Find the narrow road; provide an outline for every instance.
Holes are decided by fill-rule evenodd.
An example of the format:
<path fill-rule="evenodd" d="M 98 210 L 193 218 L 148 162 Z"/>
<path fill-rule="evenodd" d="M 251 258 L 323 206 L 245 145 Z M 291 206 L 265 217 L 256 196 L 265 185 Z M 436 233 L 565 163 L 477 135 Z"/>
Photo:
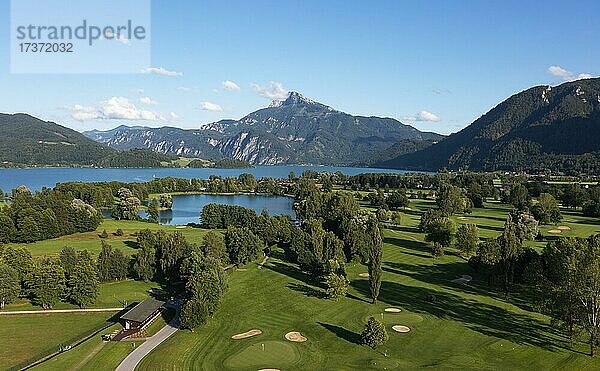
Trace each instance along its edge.
<path fill-rule="evenodd" d="M 175 304 L 176 313 L 171 322 L 160 330 L 154 335 L 148 339 L 129 354 L 119 365 L 116 369 L 116 371 L 133 371 L 145 356 L 149 354 L 154 349 L 179 329 L 179 320 L 180 306 Z"/>
<path fill-rule="evenodd" d="M 34 310 L 12 311 L 0 311 L 0 315 L 14 315 L 35 314 L 46 314 L 69 313 L 75 313 L 98 312 L 116 312 L 121 311 L 125 308 L 91 308 L 87 309 L 74 309 L 52 310 Z"/>

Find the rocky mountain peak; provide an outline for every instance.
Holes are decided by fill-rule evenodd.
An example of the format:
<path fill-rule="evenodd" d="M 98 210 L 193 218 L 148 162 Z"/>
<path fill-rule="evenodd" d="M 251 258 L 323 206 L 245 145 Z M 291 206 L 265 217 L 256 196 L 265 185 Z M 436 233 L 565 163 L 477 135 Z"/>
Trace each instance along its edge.
<path fill-rule="evenodd" d="M 282 103 L 282 105 L 287 105 L 306 104 L 310 105 L 314 104 L 318 103 L 314 101 L 308 98 L 307 98 L 298 92 L 294 91 L 291 91 L 288 96 Z"/>

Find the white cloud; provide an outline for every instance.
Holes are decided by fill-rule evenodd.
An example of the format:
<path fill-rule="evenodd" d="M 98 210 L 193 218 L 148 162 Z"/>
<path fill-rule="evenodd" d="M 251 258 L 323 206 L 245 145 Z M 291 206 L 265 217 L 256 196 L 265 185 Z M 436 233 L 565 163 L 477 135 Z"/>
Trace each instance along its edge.
<path fill-rule="evenodd" d="M 554 66 L 550 66 L 547 71 L 553 76 L 558 77 L 564 81 L 572 81 L 582 79 L 588 79 L 594 77 L 588 73 L 582 73 L 576 74 L 561 67 L 556 65 Z"/>
<path fill-rule="evenodd" d="M 144 92 L 144 89 L 140 88 L 135 91 L 139 94 L 144 94 L 145 90 Z"/>
<path fill-rule="evenodd" d="M 143 97 L 139 99 L 139 102 L 146 105 L 154 105 L 158 104 L 158 102 L 154 100 L 149 97 Z"/>
<path fill-rule="evenodd" d="M 86 121 L 93 120 L 99 118 L 98 110 L 94 107 L 84 106 L 80 105 L 76 105 L 67 109 L 71 111 L 72 118 L 78 121 Z"/>
<path fill-rule="evenodd" d="M 223 110 L 221 106 L 217 104 L 209 102 L 201 102 L 201 104 L 200 105 L 202 110 L 217 112 L 217 111 L 221 111 Z"/>
<path fill-rule="evenodd" d="M 406 121 L 428 122 L 437 122 L 441 120 L 439 116 L 433 113 L 423 110 L 415 115 L 405 116 L 401 118 Z"/>
<path fill-rule="evenodd" d="M 156 74 L 160 75 L 173 77 L 178 76 L 183 76 L 183 73 L 166 69 L 162 67 L 149 67 L 142 70 L 141 73 L 146 74 Z"/>
<path fill-rule="evenodd" d="M 164 116 L 157 112 L 137 108 L 137 107 L 126 98 L 122 97 L 113 97 L 108 100 L 102 102 L 96 106 L 87 106 L 77 105 L 67 108 L 71 113 L 72 118 L 79 121 L 100 120 L 139 120 L 160 121 L 164 120 Z"/>
<path fill-rule="evenodd" d="M 176 89 L 180 91 L 184 91 L 186 92 L 191 91 L 191 88 L 183 86 L 181 86 Z"/>
<path fill-rule="evenodd" d="M 226 80 L 222 82 L 223 89 L 230 91 L 240 91 L 241 89 L 239 85 L 234 82 L 229 80 Z"/>
<path fill-rule="evenodd" d="M 170 112 L 170 118 L 173 120 L 180 120 L 181 118 L 181 116 L 174 112 Z"/>
<path fill-rule="evenodd" d="M 288 91 L 284 87 L 282 83 L 272 81 L 265 85 L 252 84 L 252 86 L 257 93 L 261 96 L 273 100 L 281 100 L 286 99 L 288 95 Z"/>

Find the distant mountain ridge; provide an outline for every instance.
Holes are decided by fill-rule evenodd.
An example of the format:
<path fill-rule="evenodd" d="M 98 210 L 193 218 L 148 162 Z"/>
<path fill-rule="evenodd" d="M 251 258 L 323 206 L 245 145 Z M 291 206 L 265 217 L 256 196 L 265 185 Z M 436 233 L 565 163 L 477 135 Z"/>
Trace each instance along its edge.
<path fill-rule="evenodd" d="M 183 156 L 210 158 L 231 158 L 261 165 L 297 164 L 350 165 L 366 162 L 402 140 L 429 141 L 439 141 L 444 136 L 434 133 L 422 132 L 413 127 L 391 118 L 353 116 L 307 98 L 296 92 L 291 92 L 285 101 L 273 103 L 268 107 L 253 112 L 239 120 L 223 120 L 206 125 L 199 129 L 187 130 L 169 127 L 157 128 L 121 127 L 108 131 L 91 131 L 83 133 L 88 137 L 116 149 L 147 148 L 158 152 Z"/>
<path fill-rule="evenodd" d="M 378 166 L 403 169 L 436 170 L 445 168 L 451 170 L 462 169 L 491 171 L 496 170 L 550 170 L 595 172 L 599 171 L 600 149 L 600 79 L 596 78 L 565 83 L 555 87 L 545 86 L 534 87 L 514 95 L 498 105 L 466 128 L 427 148 L 378 163 Z"/>
<path fill-rule="evenodd" d="M 49 121 L 45 121 L 23 113 L 15 114 L 0 114 L 0 162 L 5 164 L 32 165 L 50 165 L 65 166 L 78 165 L 87 166 L 96 164 L 103 158 L 116 153 L 114 150 L 87 138 L 78 132 Z"/>

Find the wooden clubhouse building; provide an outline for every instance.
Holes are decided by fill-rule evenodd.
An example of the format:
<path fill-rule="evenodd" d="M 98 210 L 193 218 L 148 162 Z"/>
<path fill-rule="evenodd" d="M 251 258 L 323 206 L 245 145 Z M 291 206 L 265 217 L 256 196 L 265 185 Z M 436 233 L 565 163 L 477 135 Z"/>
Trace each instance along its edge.
<path fill-rule="evenodd" d="M 141 331 L 147 327 L 160 316 L 165 307 L 165 302 L 153 298 L 149 298 L 136 305 L 121 316 L 120 319 L 123 329 L 113 340 L 121 340 L 131 336 Z"/>

